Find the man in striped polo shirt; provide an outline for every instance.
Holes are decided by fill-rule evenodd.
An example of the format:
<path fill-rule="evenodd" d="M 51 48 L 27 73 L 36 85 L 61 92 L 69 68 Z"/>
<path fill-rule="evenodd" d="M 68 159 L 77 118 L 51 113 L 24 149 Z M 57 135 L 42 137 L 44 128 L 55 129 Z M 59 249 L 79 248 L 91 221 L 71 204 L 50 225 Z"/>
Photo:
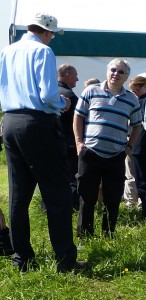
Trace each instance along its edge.
<path fill-rule="evenodd" d="M 86 87 L 82 93 L 78 101 L 75 112 L 73 125 L 78 155 L 78 190 L 80 197 L 80 206 L 77 230 L 77 235 L 81 236 L 85 234 L 94 235 L 94 210 L 98 195 L 98 191 L 101 180 L 102 181 L 104 208 L 102 223 L 102 231 L 104 235 L 113 236 L 118 216 L 119 207 L 124 188 L 125 174 L 125 159 L 126 155 L 130 155 L 140 132 L 140 126 L 142 119 L 139 103 L 134 94 L 128 90 L 124 88 L 123 84 L 127 80 L 130 73 L 130 68 L 129 64 L 125 59 L 117 58 L 109 62 L 107 69 L 107 78 L 104 82 Z M 128 126 L 129 122 L 132 127 L 131 136 L 127 144 Z"/>

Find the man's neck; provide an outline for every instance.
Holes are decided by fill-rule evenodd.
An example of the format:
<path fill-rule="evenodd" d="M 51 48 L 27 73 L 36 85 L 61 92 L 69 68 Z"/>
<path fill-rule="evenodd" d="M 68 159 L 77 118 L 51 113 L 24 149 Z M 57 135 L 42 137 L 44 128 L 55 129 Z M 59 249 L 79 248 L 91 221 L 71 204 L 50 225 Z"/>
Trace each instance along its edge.
<path fill-rule="evenodd" d="M 58 78 L 58 82 L 60 82 L 64 84 L 70 89 L 71 89 L 71 88 L 68 83 L 64 80 L 60 78 Z"/>
<path fill-rule="evenodd" d="M 107 82 L 107 86 L 108 90 L 110 90 L 113 95 L 119 95 L 122 87 L 115 86 L 110 84 L 110 83 Z"/>

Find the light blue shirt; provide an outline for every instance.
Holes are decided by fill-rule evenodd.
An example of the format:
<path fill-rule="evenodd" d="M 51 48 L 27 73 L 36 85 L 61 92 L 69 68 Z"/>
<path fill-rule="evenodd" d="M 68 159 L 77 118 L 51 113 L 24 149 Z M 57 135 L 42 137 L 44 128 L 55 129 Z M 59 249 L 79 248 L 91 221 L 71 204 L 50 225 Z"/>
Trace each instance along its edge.
<path fill-rule="evenodd" d="M 27 109 L 40 110 L 46 113 L 54 113 L 60 116 L 60 110 L 66 106 L 66 102 L 63 97 L 60 97 L 58 90 L 58 83 L 56 65 L 56 61 L 55 56 L 51 48 L 43 44 L 41 40 L 34 34 L 27 33 L 22 36 L 21 40 L 5 48 L 2 52 L 0 56 L 0 100 L 1 108 L 3 112 L 20 109 Z"/>

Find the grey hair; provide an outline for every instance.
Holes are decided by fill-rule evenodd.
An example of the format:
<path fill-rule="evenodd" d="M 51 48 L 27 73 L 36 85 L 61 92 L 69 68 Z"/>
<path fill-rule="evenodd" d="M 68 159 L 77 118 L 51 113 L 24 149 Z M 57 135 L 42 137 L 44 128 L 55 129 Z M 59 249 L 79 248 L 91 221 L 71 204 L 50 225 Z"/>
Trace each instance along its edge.
<path fill-rule="evenodd" d="M 126 74 L 129 76 L 131 69 L 128 61 L 124 59 L 120 58 L 116 58 L 112 60 L 111 60 L 107 66 L 108 69 L 111 65 L 116 64 L 121 64 L 121 63 L 125 65 L 126 69 Z"/>

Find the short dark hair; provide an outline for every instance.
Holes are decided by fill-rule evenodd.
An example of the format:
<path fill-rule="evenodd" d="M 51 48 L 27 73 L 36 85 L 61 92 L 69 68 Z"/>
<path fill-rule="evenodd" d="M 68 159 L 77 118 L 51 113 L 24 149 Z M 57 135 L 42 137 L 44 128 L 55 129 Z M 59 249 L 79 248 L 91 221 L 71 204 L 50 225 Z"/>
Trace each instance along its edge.
<path fill-rule="evenodd" d="M 28 26 L 28 30 L 35 33 L 44 33 L 46 30 L 47 32 L 47 30 L 37 25 L 33 24 Z"/>
<path fill-rule="evenodd" d="M 66 74 L 67 73 L 71 71 L 73 69 L 75 69 L 74 66 L 73 66 L 69 64 L 61 64 L 58 68 L 58 76 L 60 77 L 64 77 Z"/>

